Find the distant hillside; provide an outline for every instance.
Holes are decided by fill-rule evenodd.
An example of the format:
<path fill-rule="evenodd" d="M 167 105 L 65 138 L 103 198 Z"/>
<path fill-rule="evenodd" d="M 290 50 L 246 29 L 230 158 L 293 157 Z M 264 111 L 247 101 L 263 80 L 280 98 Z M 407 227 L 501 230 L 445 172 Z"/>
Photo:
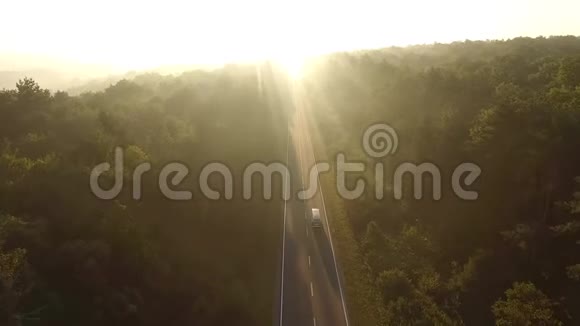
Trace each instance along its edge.
<path fill-rule="evenodd" d="M 447 44 L 438 43 L 405 47 L 394 47 L 372 50 L 357 51 L 358 54 L 366 55 L 370 58 L 398 65 L 404 65 L 417 68 L 450 64 L 459 61 L 467 62 L 482 61 L 488 61 L 498 57 L 510 55 L 539 58 L 561 56 L 580 53 L 580 36 L 557 36 L 532 38 L 528 37 L 520 37 L 508 40 L 464 41 Z"/>
<path fill-rule="evenodd" d="M 219 68 L 219 65 L 164 65 L 151 69 L 136 71 L 129 71 L 106 65 L 86 64 L 63 59 L 39 55 L 3 53 L 0 57 L 0 89 L 13 89 L 18 81 L 26 77 L 32 78 L 45 88 L 52 91 L 63 90 L 75 95 L 85 92 L 103 90 L 123 79 L 132 79 L 142 73 L 156 73 L 164 75 L 180 74 L 186 71 Z"/>
<path fill-rule="evenodd" d="M 50 70 L 24 70 L 20 71 L 0 71 L 0 89 L 9 89 L 14 88 L 19 79 L 26 77 L 32 78 L 48 88 L 52 90 L 62 90 L 72 86 L 73 85 L 78 84 L 83 81 L 79 78 L 68 74 Z"/>

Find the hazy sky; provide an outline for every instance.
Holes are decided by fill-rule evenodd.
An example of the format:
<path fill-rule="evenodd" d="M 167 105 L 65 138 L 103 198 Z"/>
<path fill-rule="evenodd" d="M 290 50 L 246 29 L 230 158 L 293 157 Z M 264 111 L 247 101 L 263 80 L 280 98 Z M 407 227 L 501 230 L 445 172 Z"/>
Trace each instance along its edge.
<path fill-rule="evenodd" d="M 298 0 L 178 1 L 174 0 L 152 1 L 129 1 L 29 0 L 25 1 L 3 1 L 2 6 L 0 53 L 33 54 L 46 55 L 74 62 L 112 65 L 125 69 L 141 69 L 170 64 L 202 64 L 265 58 L 279 58 L 283 60 L 331 51 L 472 39 L 496 39 L 526 36 L 574 34 L 580 36 L 580 0 L 492 0 L 478 1 L 452 0 L 426 1 L 412 0 L 382 1 Z M 2 66 L 16 63 L 2 62 Z"/>

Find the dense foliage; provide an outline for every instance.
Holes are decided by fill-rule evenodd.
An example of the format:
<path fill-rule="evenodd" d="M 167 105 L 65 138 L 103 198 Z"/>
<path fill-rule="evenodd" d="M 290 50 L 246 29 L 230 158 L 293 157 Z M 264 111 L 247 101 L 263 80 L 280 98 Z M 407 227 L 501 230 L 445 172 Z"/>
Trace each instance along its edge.
<path fill-rule="evenodd" d="M 349 160 L 365 161 L 371 168 L 377 161 L 386 164 L 385 184 L 392 184 L 392 171 L 400 162 L 432 162 L 441 169 L 443 183 L 442 200 L 430 199 L 431 180 L 425 178 L 425 199 L 414 200 L 410 181 L 402 200 L 395 200 L 388 185 L 383 200 L 376 200 L 371 192 L 359 200 L 340 200 L 348 223 L 335 223 L 338 241 L 345 241 L 341 234 L 352 235 L 352 242 L 337 243 L 337 248 L 351 247 L 354 252 L 337 251 L 345 273 L 352 321 L 362 320 L 356 293 L 377 299 L 364 301 L 364 310 L 375 323 L 383 325 L 569 325 L 580 324 L 580 84 L 580 39 L 573 36 L 502 41 L 468 42 L 335 54 L 313 60 L 300 84 L 315 141 L 323 159 L 342 151 Z M 121 81 L 101 91 L 72 96 L 64 92 L 51 93 L 30 79 L 22 79 L 14 89 L 0 90 L 0 325 L 262 325 L 271 324 L 277 274 L 282 208 L 280 199 L 243 201 L 238 193 L 232 201 L 210 200 L 201 195 L 195 177 L 206 162 L 225 162 L 239 179 L 239 171 L 250 162 L 284 161 L 288 111 L 296 103 L 288 100 L 286 79 L 266 66 L 230 66 L 210 72 L 194 71 L 176 77 L 147 74 Z M 153 169 L 144 176 L 143 199 L 133 201 L 129 187 L 114 201 L 99 200 L 89 190 L 89 175 L 94 165 L 112 161 L 116 146 L 124 148 L 127 185 L 131 183 L 131 170 L 141 162 L 151 162 Z M 369 159 L 360 146 L 364 129 L 375 122 L 386 122 L 398 131 L 400 145 L 396 154 L 383 159 Z M 186 163 L 192 174 L 180 187 L 194 192 L 194 200 L 177 202 L 162 197 L 156 179 L 164 162 Z M 470 202 L 454 196 L 449 182 L 453 169 L 462 162 L 476 162 L 484 172 L 471 188 L 479 192 L 479 199 Z M 368 189 L 374 189 L 372 168 L 364 174 Z M 331 204 L 339 195 L 325 187 Z M 362 175 L 350 175 L 350 183 Z"/>
<path fill-rule="evenodd" d="M 14 89 L 0 92 L 0 325 L 268 325 L 272 319 L 282 206 L 276 199 L 268 202 L 234 200 L 226 202 L 209 200 L 200 194 L 196 177 L 202 165 L 214 161 L 224 162 L 234 171 L 253 160 L 271 161 L 281 159 L 285 153 L 281 150 L 286 134 L 276 92 L 259 86 L 255 66 L 230 66 L 214 72 L 190 72 L 178 77 L 143 75 L 132 81 L 124 80 L 100 92 L 72 97 L 63 92 L 50 93 L 30 79 L 22 79 Z M 126 184 L 130 186 L 133 168 L 140 162 L 151 162 L 153 170 L 144 175 L 143 198 L 137 201 L 131 198 L 131 187 L 127 187 L 114 201 L 103 201 L 94 196 L 89 187 L 89 172 L 99 163 L 112 161 L 115 146 L 124 148 Z M 194 192 L 194 200 L 180 202 L 167 200 L 158 190 L 157 177 L 163 163 L 176 160 L 187 165 L 192 172 L 180 187 Z"/>
<path fill-rule="evenodd" d="M 305 79 L 305 89 L 317 131 L 321 136 L 319 147 L 332 159 L 340 150 L 351 160 L 365 160 L 369 167 L 365 176 L 371 194 L 357 200 L 346 201 L 345 210 L 358 245 L 368 279 L 382 299 L 380 306 L 371 308 L 385 325 L 462 325 L 551 325 L 580 323 L 580 285 L 579 281 L 580 242 L 580 39 L 576 37 L 522 38 L 507 41 L 471 42 L 337 54 L 313 62 Z M 403 200 L 395 200 L 388 185 L 383 200 L 374 200 L 372 168 L 380 160 L 386 165 L 385 184 L 392 185 L 394 168 L 401 162 L 433 162 L 442 172 L 443 199 L 432 200 L 430 177 L 425 178 L 423 200 L 413 199 L 412 183 L 406 184 Z M 360 146 L 364 129 L 376 122 L 386 122 L 398 131 L 399 148 L 396 154 L 379 160 L 367 157 Z M 472 201 L 460 200 L 451 190 L 451 172 L 461 162 L 474 162 L 482 168 L 482 174 L 471 188 L 478 191 L 479 199 Z M 351 181 L 362 176 L 353 173 Z"/>

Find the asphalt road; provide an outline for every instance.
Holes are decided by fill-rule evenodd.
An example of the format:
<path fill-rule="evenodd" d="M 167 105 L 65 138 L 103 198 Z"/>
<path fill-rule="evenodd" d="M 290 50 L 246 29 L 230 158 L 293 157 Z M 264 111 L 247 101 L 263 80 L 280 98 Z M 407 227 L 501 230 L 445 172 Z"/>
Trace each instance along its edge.
<path fill-rule="evenodd" d="M 287 163 L 290 173 L 286 177 L 291 183 L 294 192 L 289 200 L 285 202 L 284 213 L 284 229 L 283 233 L 279 298 L 280 300 L 278 325 L 283 326 L 349 326 L 339 271 L 336 260 L 323 194 L 320 185 L 315 196 L 307 200 L 300 200 L 296 195 L 296 190 L 303 189 L 310 183 L 309 172 L 316 160 L 309 133 L 308 122 L 304 108 L 297 104 L 296 110 L 291 114 L 288 128 Z M 310 223 L 309 214 L 312 208 L 319 208 L 324 228 L 313 228 Z"/>

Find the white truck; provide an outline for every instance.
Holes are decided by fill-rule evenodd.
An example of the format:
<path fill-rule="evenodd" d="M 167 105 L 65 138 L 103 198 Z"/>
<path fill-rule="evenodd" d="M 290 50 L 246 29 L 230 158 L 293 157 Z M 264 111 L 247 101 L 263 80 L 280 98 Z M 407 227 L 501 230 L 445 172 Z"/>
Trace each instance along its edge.
<path fill-rule="evenodd" d="M 317 208 L 312 208 L 311 219 L 311 223 L 312 227 L 317 228 L 322 228 L 322 223 L 320 214 L 320 210 Z"/>

